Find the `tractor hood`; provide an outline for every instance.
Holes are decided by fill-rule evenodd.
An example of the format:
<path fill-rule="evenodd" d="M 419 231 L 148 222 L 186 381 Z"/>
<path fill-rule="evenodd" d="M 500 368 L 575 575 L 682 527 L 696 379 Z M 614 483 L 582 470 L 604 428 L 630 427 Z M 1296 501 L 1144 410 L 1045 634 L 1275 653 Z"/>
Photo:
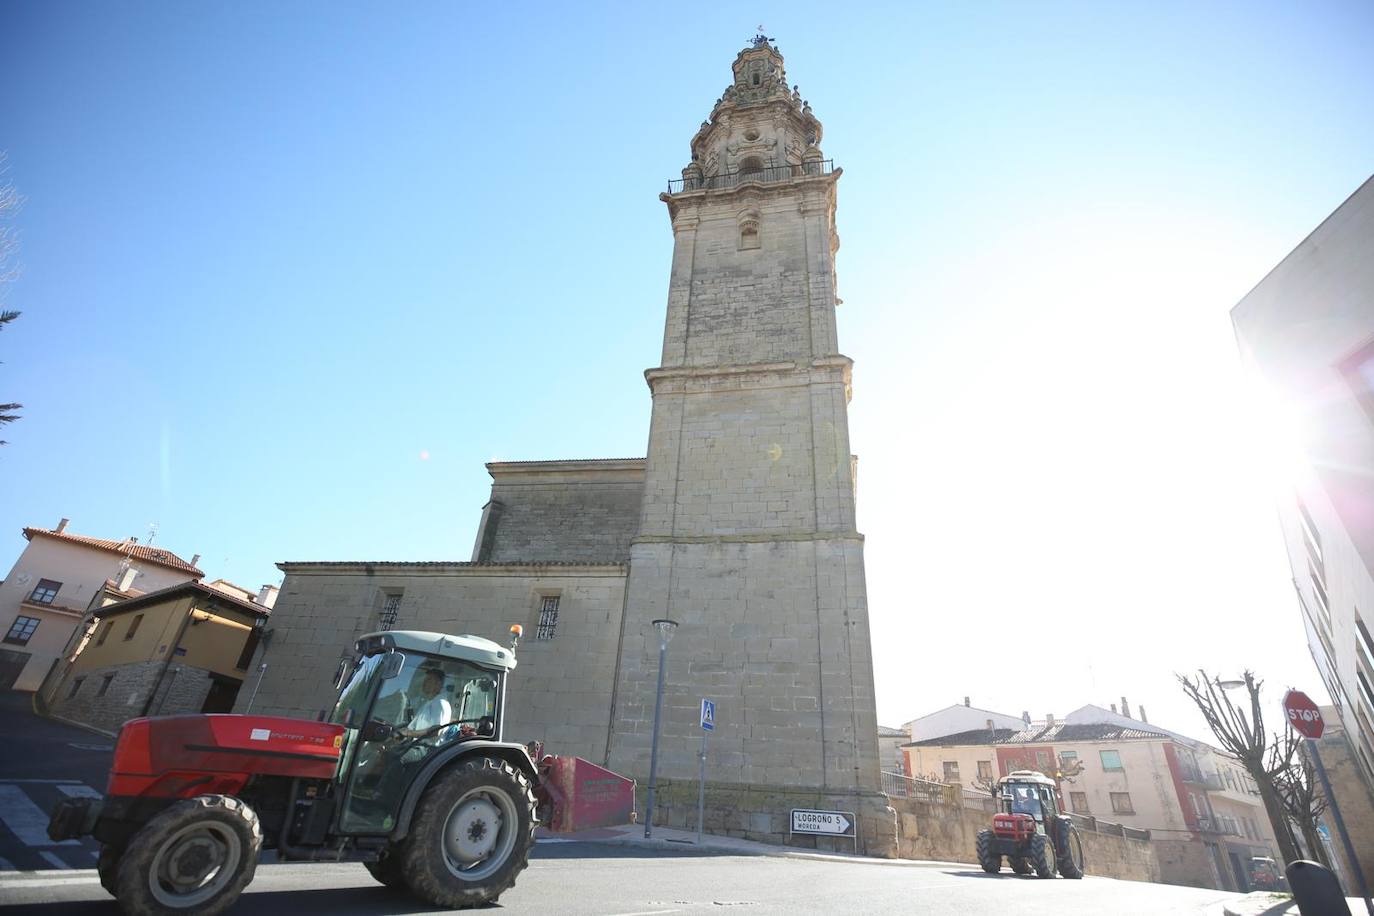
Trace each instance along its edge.
<path fill-rule="evenodd" d="M 368 654 L 378 651 L 393 648 L 402 651 L 412 651 L 468 661 L 484 666 L 512 669 L 517 665 L 513 650 L 487 639 L 470 635 L 453 635 L 422 631 L 393 630 L 367 634 L 358 640 L 356 646 L 358 652 Z"/>

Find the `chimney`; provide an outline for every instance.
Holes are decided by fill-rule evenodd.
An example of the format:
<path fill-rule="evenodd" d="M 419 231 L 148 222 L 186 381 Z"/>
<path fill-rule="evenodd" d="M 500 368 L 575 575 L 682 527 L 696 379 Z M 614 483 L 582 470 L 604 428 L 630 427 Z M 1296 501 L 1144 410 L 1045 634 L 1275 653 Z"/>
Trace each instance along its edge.
<path fill-rule="evenodd" d="M 1140 706 L 1138 709 L 1139 720 L 1143 723 L 1148 724 L 1148 720 L 1146 717 L 1146 712 L 1144 707 Z"/>
<path fill-rule="evenodd" d="M 970 706 L 970 697 L 965 696 L 963 700 L 963 704 L 966 708 Z"/>
<path fill-rule="evenodd" d="M 198 553 L 191 558 L 189 565 L 196 568 L 201 557 L 202 556 Z"/>
<path fill-rule="evenodd" d="M 986 729 L 990 732 L 994 731 L 994 721 L 990 718 L 986 720 Z"/>
<path fill-rule="evenodd" d="M 138 572 L 136 568 L 130 565 L 122 571 L 116 583 L 117 588 L 122 591 L 128 591 L 132 586 Z"/>
<path fill-rule="evenodd" d="M 1116 704 L 1111 704 L 1111 711 L 1113 714 L 1117 714 L 1117 708 Z"/>
<path fill-rule="evenodd" d="M 1121 699 L 1121 714 L 1127 718 L 1131 718 L 1130 710 L 1127 699 L 1124 695 Z"/>
<path fill-rule="evenodd" d="M 59 525 L 55 528 L 55 533 L 60 533 L 64 532 L 69 523 L 69 519 L 64 517 L 60 519 Z"/>
<path fill-rule="evenodd" d="M 1046 720 L 1047 727 L 1052 727 L 1056 724 L 1054 715 L 1051 713 L 1047 713 Z"/>
<path fill-rule="evenodd" d="M 138 538 L 133 536 L 129 536 L 131 537 L 126 538 L 126 543 L 134 545 L 138 544 Z"/>
<path fill-rule="evenodd" d="M 253 602 L 270 609 L 274 606 L 279 591 L 278 587 L 270 584 L 264 584 Z"/>
<path fill-rule="evenodd" d="M 1023 711 L 1022 720 L 1028 727 L 1031 723 L 1031 719 L 1028 711 Z"/>

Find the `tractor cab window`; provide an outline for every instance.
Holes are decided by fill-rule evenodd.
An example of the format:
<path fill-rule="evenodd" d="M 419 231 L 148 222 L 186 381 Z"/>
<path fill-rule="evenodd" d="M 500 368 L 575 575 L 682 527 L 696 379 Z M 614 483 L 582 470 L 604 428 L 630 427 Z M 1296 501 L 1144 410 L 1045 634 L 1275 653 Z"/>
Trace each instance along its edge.
<path fill-rule="evenodd" d="M 380 833 L 390 831 L 406 790 L 414 776 L 433 753 L 456 742 L 495 738 L 501 675 L 465 661 L 407 652 L 398 674 L 382 682 L 365 720 L 354 723 L 359 727 L 356 755 L 347 783 L 347 794 L 340 822 L 341 829 L 350 833 Z"/>
<path fill-rule="evenodd" d="M 1010 814 L 1027 814 L 1039 820 L 1043 820 L 1043 810 L 1039 793 L 1036 786 L 1027 784 L 1014 784 L 1004 787 L 1004 798 L 1009 799 Z"/>

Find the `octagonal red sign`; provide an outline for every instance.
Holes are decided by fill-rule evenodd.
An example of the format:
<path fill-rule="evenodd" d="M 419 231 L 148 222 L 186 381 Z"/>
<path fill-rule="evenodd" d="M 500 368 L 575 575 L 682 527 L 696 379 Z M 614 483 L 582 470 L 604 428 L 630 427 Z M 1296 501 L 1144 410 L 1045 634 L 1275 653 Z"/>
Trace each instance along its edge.
<path fill-rule="evenodd" d="M 1290 689 L 1284 696 L 1282 704 L 1289 723 L 1295 731 L 1308 738 L 1317 739 L 1323 735 L 1324 723 L 1319 708 L 1306 694 L 1301 691 Z"/>

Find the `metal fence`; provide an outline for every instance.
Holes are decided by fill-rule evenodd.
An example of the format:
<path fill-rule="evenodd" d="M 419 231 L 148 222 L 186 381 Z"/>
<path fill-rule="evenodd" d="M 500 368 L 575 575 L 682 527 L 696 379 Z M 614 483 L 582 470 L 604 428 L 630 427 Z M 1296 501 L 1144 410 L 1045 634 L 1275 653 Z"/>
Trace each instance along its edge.
<path fill-rule="evenodd" d="M 959 787 L 909 776 L 884 770 L 881 774 L 881 785 L 883 793 L 891 797 L 909 798 L 939 804 L 951 804 L 957 797 Z"/>
<path fill-rule="evenodd" d="M 1093 816 L 1070 813 L 1068 816 L 1080 831 L 1097 833 L 1139 840 L 1148 841 L 1151 835 L 1149 830 L 1129 827 L 1118 823 L 1102 821 Z"/>
<path fill-rule="evenodd" d="M 721 173 L 713 175 L 672 180 L 668 181 L 668 194 L 674 194 L 686 191 L 733 188 L 748 182 L 771 183 L 799 178 L 825 175 L 833 172 L 833 159 L 811 161 L 795 165 L 790 164 L 762 166 L 757 168 Z"/>

